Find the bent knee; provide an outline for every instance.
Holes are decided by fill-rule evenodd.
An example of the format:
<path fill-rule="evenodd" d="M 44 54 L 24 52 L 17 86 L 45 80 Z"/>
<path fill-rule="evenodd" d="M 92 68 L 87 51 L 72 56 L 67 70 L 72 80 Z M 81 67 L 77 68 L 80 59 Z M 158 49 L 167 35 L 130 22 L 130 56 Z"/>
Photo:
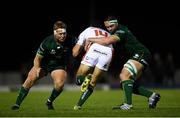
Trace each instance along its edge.
<path fill-rule="evenodd" d="M 55 89 L 58 90 L 62 90 L 64 87 L 64 83 L 55 83 L 54 86 Z"/>
<path fill-rule="evenodd" d="M 120 73 L 120 75 L 119 76 L 122 81 L 125 80 L 129 80 L 131 77 L 131 75 L 129 74 Z"/>

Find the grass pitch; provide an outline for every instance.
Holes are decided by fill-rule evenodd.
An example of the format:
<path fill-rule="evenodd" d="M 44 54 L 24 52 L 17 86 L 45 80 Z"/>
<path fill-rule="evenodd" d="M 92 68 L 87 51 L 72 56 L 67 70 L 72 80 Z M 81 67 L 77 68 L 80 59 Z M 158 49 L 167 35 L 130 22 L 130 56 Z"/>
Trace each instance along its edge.
<path fill-rule="evenodd" d="M 47 99 L 50 94 L 50 92 L 40 92 L 30 91 L 28 95 L 23 102 L 20 109 L 15 111 L 11 110 L 11 107 L 14 103 L 18 94 L 18 92 L 0 92 L 0 117 L 139 117 L 137 116 L 144 117 L 175 117 L 180 116 L 180 89 L 157 89 L 153 91 L 155 91 L 161 94 L 161 99 L 158 104 L 156 109 L 148 109 L 148 103 L 146 98 L 141 96 L 133 95 L 133 110 L 128 111 L 118 110 L 112 110 L 112 106 L 117 105 L 122 103 L 123 99 L 123 95 L 121 90 L 112 90 L 108 91 L 96 90 L 94 92 L 90 97 L 84 104 L 82 109 L 77 111 L 73 110 L 74 105 L 75 105 L 79 98 L 81 94 L 80 92 L 76 91 L 66 91 L 68 90 L 63 91 L 61 95 L 54 101 L 54 104 L 55 110 L 47 110 L 45 103 Z"/>

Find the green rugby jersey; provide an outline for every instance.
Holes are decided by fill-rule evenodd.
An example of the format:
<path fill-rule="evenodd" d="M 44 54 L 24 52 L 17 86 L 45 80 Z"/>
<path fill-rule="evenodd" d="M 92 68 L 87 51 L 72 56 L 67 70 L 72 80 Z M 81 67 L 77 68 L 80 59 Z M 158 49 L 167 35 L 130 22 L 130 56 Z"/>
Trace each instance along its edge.
<path fill-rule="evenodd" d="M 149 59 L 150 55 L 150 51 L 140 42 L 136 39 L 136 38 L 126 26 L 121 25 L 117 28 L 119 29 L 117 30 L 113 33 L 111 34 L 113 35 L 117 35 L 120 39 L 120 40 L 116 45 L 115 43 L 115 48 L 118 50 L 123 50 L 125 54 L 131 57 L 135 56 L 136 54 L 143 55 L 143 57 L 140 57 L 146 59 L 148 62 L 150 58 Z"/>
<path fill-rule="evenodd" d="M 150 52 L 143 44 L 139 42 L 136 38 L 131 32 L 132 31 L 128 30 L 128 28 L 122 25 L 120 25 L 118 29 L 119 30 L 116 30 L 113 34 L 113 35 L 117 35 L 120 39 L 120 42 L 117 44 L 121 46 L 117 46 L 125 49 L 122 50 L 126 50 L 124 51 L 130 55 L 128 56 L 131 56 L 135 54 L 135 53 L 139 53 L 142 54 L 140 53 L 148 54 L 149 56 Z"/>
<path fill-rule="evenodd" d="M 43 40 L 43 41 L 40 45 L 40 46 L 37 51 L 37 54 L 42 56 L 43 57 L 41 65 L 42 68 L 49 70 L 56 69 L 54 68 L 61 67 L 62 69 L 66 69 L 68 58 L 69 53 L 70 55 L 70 46 L 68 46 L 67 41 L 68 39 L 64 40 L 66 41 L 62 43 L 61 44 L 56 42 L 54 38 L 54 35 L 51 35 L 49 36 Z"/>

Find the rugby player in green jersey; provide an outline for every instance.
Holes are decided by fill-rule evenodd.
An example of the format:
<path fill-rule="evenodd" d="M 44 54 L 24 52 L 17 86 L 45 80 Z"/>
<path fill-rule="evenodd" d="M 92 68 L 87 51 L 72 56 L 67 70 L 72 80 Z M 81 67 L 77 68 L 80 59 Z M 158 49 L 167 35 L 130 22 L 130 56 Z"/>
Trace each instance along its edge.
<path fill-rule="evenodd" d="M 63 89 L 64 84 L 67 77 L 67 70 L 66 72 L 67 64 L 67 59 L 69 54 L 70 54 L 69 50 L 71 50 L 67 43 L 66 43 L 68 39 L 67 38 L 67 33 L 66 31 L 67 27 L 65 23 L 61 21 L 58 21 L 54 23 L 53 29 L 54 33 L 43 40 L 38 49 L 35 57 L 33 66 L 29 72 L 27 78 L 20 88 L 19 94 L 16 100 L 16 103 L 11 107 L 13 108 L 10 109 L 15 110 L 19 109 L 21 104 L 27 95 L 31 87 L 41 78 L 45 76 L 49 73 L 50 73 L 51 77 L 53 80 L 54 84 L 54 88 L 50 96 L 47 100 L 46 105 L 48 109 L 54 109 L 53 105 L 53 101 L 59 96 Z"/>
<path fill-rule="evenodd" d="M 101 38 L 101 40 L 96 38 L 93 38 L 89 39 L 89 41 L 97 43 L 104 45 L 114 44 L 115 46 L 115 51 L 124 49 L 123 50 L 126 54 L 128 56 L 128 60 L 127 61 L 124 65 L 119 75 L 119 76 L 124 94 L 124 102 L 120 105 L 113 107 L 113 109 L 119 109 L 128 110 L 133 108 L 132 101 L 132 93 L 144 96 L 148 98 L 148 102 L 149 108 L 155 108 L 157 103 L 158 102 L 160 98 L 160 94 L 148 90 L 141 86 L 137 83 L 138 77 L 139 79 L 142 73 L 145 69 L 146 69 L 149 64 L 149 63 L 151 56 L 150 52 L 143 44 L 139 42 L 136 38 L 127 27 L 122 25 L 118 23 L 118 19 L 113 16 L 109 16 L 104 20 L 104 24 L 106 28 L 111 34 L 111 36 L 105 38 Z M 121 53 L 117 55 L 121 56 Z"/>

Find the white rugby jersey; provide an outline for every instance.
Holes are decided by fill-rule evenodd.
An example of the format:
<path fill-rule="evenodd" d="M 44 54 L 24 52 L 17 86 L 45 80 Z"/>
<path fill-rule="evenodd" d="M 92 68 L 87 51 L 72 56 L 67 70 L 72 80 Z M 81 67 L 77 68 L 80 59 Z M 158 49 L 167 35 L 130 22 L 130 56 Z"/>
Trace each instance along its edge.
<path fill-rule="evenodd" d="M 111 34 L 109 33 L 105 30 L 100 28 L 94 27 L 89 27 L 87 28 L 79 35 L 77 43 L 78 44 L 82 46 L 84 46 L 87 39 L 90 38 L 96 38 L 107 37 Z M 113 48 L 112 44 L 108 45 L 106 46 L 112 48 Z"/>

